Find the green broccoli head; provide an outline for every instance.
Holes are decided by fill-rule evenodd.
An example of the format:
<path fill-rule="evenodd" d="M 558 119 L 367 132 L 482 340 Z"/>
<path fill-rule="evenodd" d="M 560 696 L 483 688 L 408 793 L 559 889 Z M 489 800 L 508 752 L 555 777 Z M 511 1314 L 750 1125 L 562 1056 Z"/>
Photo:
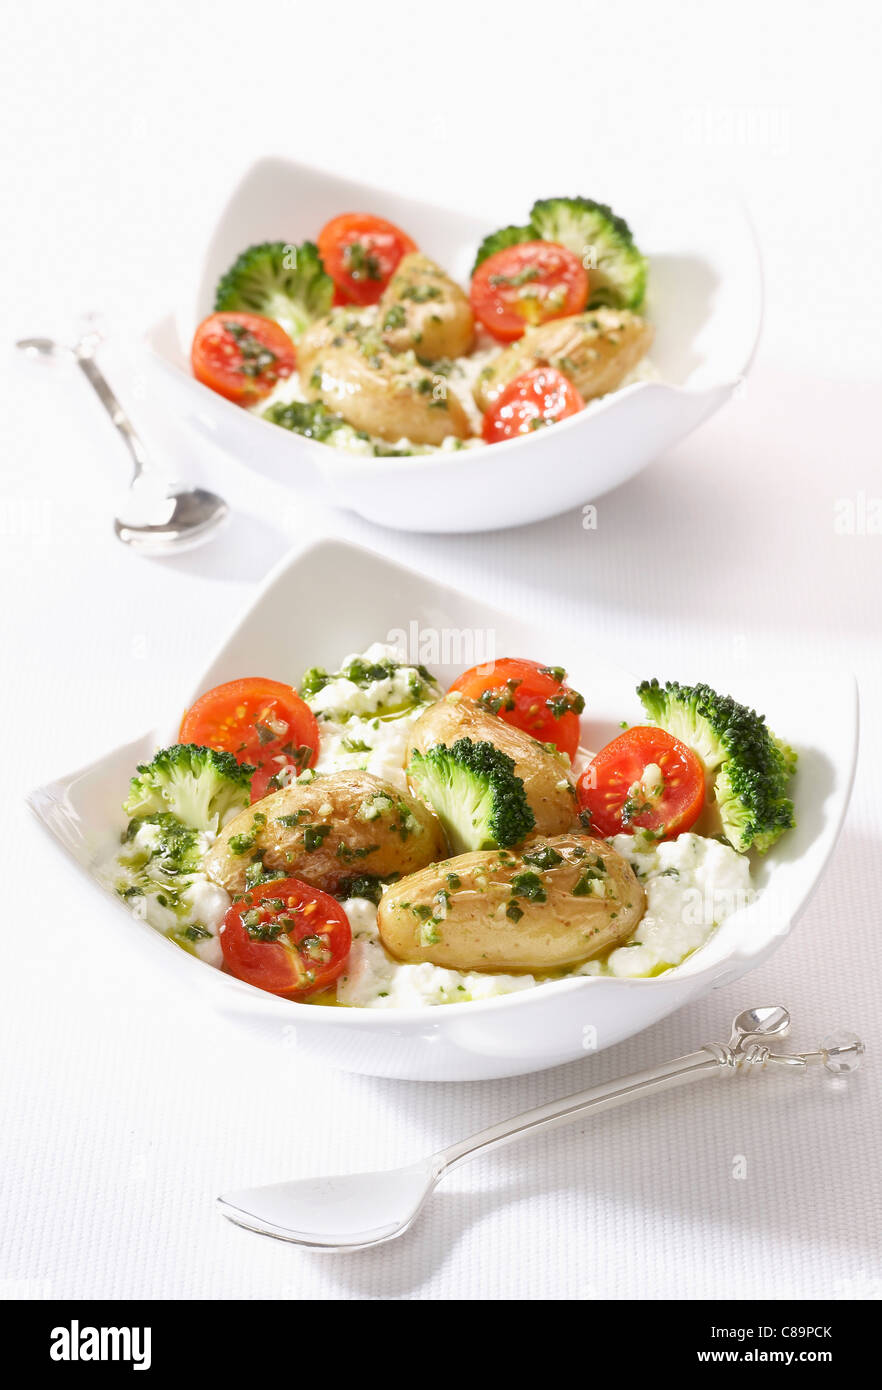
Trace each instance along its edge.
<path fill-rule="evenodd" d="M 503 228 L 486 236 L 479 247 L 471 274 L 473 275 L 478 266 L 491 255 L 510 246 L 538 239 L 535 231 L 530 225 L 522 226 L 511 225 Z"/>
<path fill-rule="evenodd" d="M 507 847 L 522 841 L 535 826 L 535 818 L 527 800 L 523 781 L 515 773 L 515 761 L 488 741 L 476 742 L 464 736 L 449 747 L 440 743 L 424 753 L 413 751 L 407 773 L 418 791 L 433 808 L 441 821 L 453 853 Z"/>
<path fill-rule="evenodd" d="M 608 306 L 633 310 L 639 309 L 645 296 L 648 263 L 635 244 L 629 225 L 608 206 L 590 199 L 578 197 L 542 199 L 533 204 L 530 221 L 536 237 L 561 244 L 579 256 L 589 272 L 589 307 Z"/>
<path fill-rule="evenodd" d="M 768 730 L 764 717 L 728 696 L 721 696 L 704 684 L 687 686 L 671 681 L 662 687 L 656 679 L 643 682 L 636 690 L 650 719 L 694 750 L 702 760 L 708 775 L 709 789 L 717 804 L 726 838 L 741 853 L 753 848 L 763 853 L 788 829 L 795 825 L 793 802 L 786 796 L 787 783 L 796 770 L 797 753 Z"/>
<path fill-rule="evenodd" d="M 130 817 L 142 818 L 169 811 L 188 827 L 196 830 L 216 832 L 232 816 L 250 804 L 250 784 L 255 768 L 245 763 L 239 764 L 233 754 L 191 744 L 178 745 L 159 750 L 149 764 L 139 765 L 123 808 Z"/>
<path fill-rule="evenodd" d="M 242 253 L 218 283 L 215 299 L 215 311 L 237 311 L 254 313 L 277 321 L 296 343 L 310 324 L 330 310 L 334 291 L 333 281 L 325 272 L 317 247 L 309 241 L 296 248 L 282 242 L 268 242 L 250 247 Z"/>

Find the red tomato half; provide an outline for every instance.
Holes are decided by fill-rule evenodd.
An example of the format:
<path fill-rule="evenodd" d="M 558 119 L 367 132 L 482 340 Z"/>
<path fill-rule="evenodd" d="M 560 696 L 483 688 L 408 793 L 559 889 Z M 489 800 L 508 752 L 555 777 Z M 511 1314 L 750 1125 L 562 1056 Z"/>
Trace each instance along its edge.
<path fill-rule="evenodd" d="M 244 678 L 215 687 L 200 697 L 185 714 L 181 724 L 179 738 L 182 743 L 194 743 L 230 752 L 241 762 L 249 763 L 256 767 L 251 786 L 252 803 L 276 788 L 270 782 L 289 767 L 298 773 L 313 765 L 317 759 L 320 740 L 318 724 L 310 709 L 291 686 L 264 678 Z"/>
<path fill-rule="evenodd" d="M 277 323 L 257 315 L 237 312 L 212 314 L 199 325 L 192 344 L 191 361 L 194 376 L 201 382 L 234 403 L 245 405 L 253 404 L 269 395 L 278 381 L 291 376 L 296 366 L 296 352 L 291 339 Z"/>
<path fill-rule="evenodd" d="M 539 742 L 552 743 L 572 758 L 578 746 L 580 725 L 579 717 L 584 707 L 584 698 L 565 684 L 566 672 L 561 668 L 548 667 L 527 659 L 506 658 L 498 660 L 486 667 L 474 667 L 464 673 L 451 686 L 451 691 L 458 691 L 476 702 L 484 709 L 527 733 Z"/>
<path fill-rule="evenodd" d="M 512 341 L 521 337 L 527 328 L 554 319 L 580 313 L 587 305 L 589 284 L 588 275 L 578 256 L 566 248 L 553 242 L 539 240 L 512 245 L 490 255 L 476 269 L 471 281 L 470 300 L 475 316 L 493 336 L 502 341 Z"/>
<path fill-rule="evenodd" d="M 577 389 L 562 374 L 552 367 L 538 367 L 517 377 L 509 383 L 489 408 L 484 417 L 481 435 L 487 443 L 498 442 L 531 433 L 538 428 L 555 423 L 582 410 L 586 404 Z"/>
<path fill-rule="evenodd" d="M 219 933 L 225 968 L 238 978 L 274 994 L 299 999 L 326 987 L 343 971 L 351 946 L 351 928 L 344 909 L 334 898 L 297 879 L 291 878 L 264 883 L 249 891 L 228 909 Z"/>
<path fill-rule="evenodd" d="M 318 249 L 326 271 L 332 278 L 342 298 L 340 302 L 361 305 L 373 304 L 378 301 L 402 257 L 418 248 L 409 236 L 393 224 L 379 217 L 364 213 L 345 213 L 331 220 L 322 230 L 317 239 Z"/>
<path fill-rule="evenodd" d="M 646 726 L 636 726 L 623 732 L 597 754 L 578 781 L 580 806 L 591 814 L 591 830 L 603 837 L 643 829 L 651 831 L 660 839 L 670 839 L 691 828 L 701 812 L 705 797 L 705 776 L 703 764 L 693 750 L 663 730 Z M 658 774 L 645 775 L 649 767 L 657 768 Z"/>

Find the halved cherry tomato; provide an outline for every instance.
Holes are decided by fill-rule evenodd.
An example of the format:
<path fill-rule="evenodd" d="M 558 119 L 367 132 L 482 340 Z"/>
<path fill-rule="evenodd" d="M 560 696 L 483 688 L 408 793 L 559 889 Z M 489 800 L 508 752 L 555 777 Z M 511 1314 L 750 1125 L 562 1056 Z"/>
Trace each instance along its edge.
<path fill-rule="evenodd" d="M 331 220 L 322 230 L 316 240 L 323 264 L 342 296 L 342 302 L 370 306 L 378 301 L 402 257 L 418 248 L 407 234 L 390 222 L 368 213 L 345 213 Z"/>
<path fill-rule="evenodd" d="M 549 667 L 528 659 L 506 658 L 467 670 L 449 687 L 475 701 L 484 709 L 527 733 L 539 742 L 552 743 L 572 758 L 578 746 L 580 725 L 579 717 L 584 707 L 584 698 L 565 684 L 566 671 L 559 667 Z"/>
<path fill-rule="evenodd" d="M 293 775 L 313 766 L 318 756 L 320 735 L 316 717 L 291 686 L 265 678 L 244 678 L 217 686 L 202 695 L 184 715 L 179 732 L 180 742 L 199 744 L 232 753 L 238 760 L 256 766 L 251 787 L 251 802 L 259 800 Z"/>
<path fill-rule="evenodd" d="M 477 268 L 471 280 L 470 301 L 474 314 L 493 336 L 502 341 L 512 341 L 521 337 L 527 328 L 554 319 L 580 313 L 587 303 L 589 285 L 588 274 L 578 256 L 566 248 L 553 242 L 538 240 L 513 245 L 490 255 Z"/>
<path fill-rule="evenodd" d="M 261 884 L 248 892 L 228 909 L 219 932 L 225 967 L 235 976 L 271 993 L 299 999 L 327 987 L 343 970 L 351 947 L 351 928 L 343 906 L 327 894 L 293 877 Z"/>
<path fill-rule="evenodd" d="M 581 807 L 590 813 L 592 831 L 604 837 L 642 829 L 650 831 L 657 839 L 670 839 L 689 829 L 700 815 L 705 800 L 705 774 L 703 764 L 694 751 L 662 729 L 646 726 L 634 726 L 618 736 L 597 754 L 579 779 L 578 792 Z"/>
<path fill-rule="evenodd" d="M 198 380 L 234 403 L 245 405 L 252 404 L 268 396 L 279 380 L 290 377 L 296 367 L 296 352 L 292 341 L 278 323 L 257 315 L 238 312 L 224 312 L 211 315 L 200 324 L 194 337 L 191 353 L 192 370 Z"/>
<path fill-rule="evenodd" d="M 531 433 L 538 428 L 554 423 L 578 412 L 584 408 L 585 402 L 573 384 L 553 367 L 538 367 L 520 375 L 509 383 L 484 415 L 482 436 L 486 443 L 498 442 Z"/>

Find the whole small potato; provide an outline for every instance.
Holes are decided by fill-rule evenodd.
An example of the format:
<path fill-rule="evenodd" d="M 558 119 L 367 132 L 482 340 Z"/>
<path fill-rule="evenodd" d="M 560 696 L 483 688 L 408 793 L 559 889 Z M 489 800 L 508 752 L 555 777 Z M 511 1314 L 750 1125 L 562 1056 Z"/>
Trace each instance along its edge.
<path fill-rule="evenodd" d="M 552 366 L 570 380 L 586 401 L 614 390 L 647 352 L 653 340 L 654 330 L 649 322 L 630 311 L 599 308 L 577 315 L 553 320 L 527 330 L 521 339 L 503 351 L 480 373 L 474 391 L 477 404 L 485 412 L 510 381 L 525 372 L 541 366 Z"/>
<path fill-rule="evenodd" d="M 440 267 L 420 252 L 414 252 L 403 257 L 379 302 L 379 322 L 384 341 L 395 353 L 412 349 L 421 360 L 434 361 L 440 358 L 453 358 L 468 354 L 474 341 L 474 319 L 467 295 Z"/>
<path fill-rule="evenodd" d="M 410 873 L 443 855 L 447 846 L 438 820 L 422 802 L 366 772 L 355 770 L 317 776 L 313 781 L 278 790 L 239 814 L 224 828 L 205 860 L 208 875 L 233 895 L 245 891 L 249 866 L 283 872 L 332 893 L 347 879 L 363 875 L 385 878 Z"/>
<path fill-rule="evenodd" d="M 484 709 L 456 691 L 430 706 L 413 725 L 408 747 L 423 752 L 440 743 L 451 747 L 459 737 L 467 737 L 475 742 L 488 741 L 514 760 L 514 772 L 523 782 L 528 802 L 535 819 L 534 833 L 556 834 L 574 826 L 578 820 L 579 809 L 569 758 L 550 751 L 521 730 Z"/>
<path fill-rule="evenodd" d="M 427 961 L 446 968 L 465 971 L 536 971 L 572 966 L 605 953 L 631 936 L 645 909 L 644 891 L 627 861 L 604 841 L 579 833 L 533 839 L 522 851 L 478 851 L 435 863 L 390 886 L 380 900 L 378 918 L 380 935 L 387 952 L 408 963 Z"/>
<path fill-rule="evenodd" d="M 343 416 L 352 426 L 391 443 L 405 438 L 415 444 L 440 445 L 447 437 L 468 438 L 472 431 L 466 410 L 443 376 L 420 364 L 412 354 L 393 354 L 365 313 L 355 315 L 339 310 L 310 326 L 298 346 L 298 368 L 303 391 L 309 400 L 319 400 L 331 410 Z"/>

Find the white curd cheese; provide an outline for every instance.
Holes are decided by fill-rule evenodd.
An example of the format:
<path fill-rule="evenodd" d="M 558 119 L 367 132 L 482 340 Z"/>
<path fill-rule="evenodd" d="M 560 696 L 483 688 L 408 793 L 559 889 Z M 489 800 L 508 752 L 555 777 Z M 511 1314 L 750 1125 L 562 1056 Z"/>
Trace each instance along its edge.
<path fill-rule="evenodd" d="M 365 666 L 389 666 L 389 673 L 372 680 L 355 682 L 342 674 L 333 674 L 319 691 L 305 698 L 320 724 L 321 744 L 315 772 L 323 773 L 348 769 L 361 769 L 389 782 L 401 791 L 407 789 L 404 768 L 409 753 L 408 738 L 412 725 L 429 703 L 441 693 L 437 689 L 429 687 L 417 668 L 400 664 L 400 655 L 393 646 L 376 642 L 363 653 L 348 656 L 341 664 L 341 672 L 348 671 L 356 661 Z"/>
<path fill-rule="evenodd" d="M 231 902 L 230 895 L 202 873 L 194 876 L 189 885 L 182 894 L 182 900 L 188 906 L 187 926 L 198 925 L 211 934 L 206 937 L 197 937 L 192 943 L 192 952 L 208 964 L 220 967 L 223 959 L 219 936 L 219 930 Z"/>
<path fill-rule="evenodd" d="M 605 963 L 591 962 L 577 973 L 606 973 L 619 977 L 651 976 L 678 964 L 705 943 L 719 923 L 753 899 L 747 858 L 721 842 L 688 832 L 673 840 L 650 845 L 635 836 L 622 834 L 612 838 L 611 845 L 631 863 L 642 882 L 646 896 L 646 911 L 628 943 L 612 950 Z"/>
<path fill-rule="evenodd" d="M 149 820 L 141 825 L 131 839 L 114 853 L 109 863 L 102 868 L 99 875 L 108 886 L 124 897 L 134 914 L 208 964 L 221 967 L 222 953 L 217 933 L 232 900 L 227 893 L 200 871 L 169 877 L 164 871 L 161 858 L 156 857 L 162 838 L 162 828 Z M 207 833 L 196 833 L 196 848 L 200 858 L 207 853 L 215 837 Z"/>
<path fill-rule="evenodd" d="M 353 944 L 344 973 L 337 981 L 337 1002 L 345 1005 L 374 1008 L 412 1008 L 486 998 L 532 987 L 538 982 L 532 975 L 485 974 L 476 972 L 460 972 L 439 967 L 427 962 L 404 964 L 396 961 L 388 954 L 380 941 L 377 926 L 377 908 L 365 899 L 352 898 L 344 905 L 352 928 Z"/>

